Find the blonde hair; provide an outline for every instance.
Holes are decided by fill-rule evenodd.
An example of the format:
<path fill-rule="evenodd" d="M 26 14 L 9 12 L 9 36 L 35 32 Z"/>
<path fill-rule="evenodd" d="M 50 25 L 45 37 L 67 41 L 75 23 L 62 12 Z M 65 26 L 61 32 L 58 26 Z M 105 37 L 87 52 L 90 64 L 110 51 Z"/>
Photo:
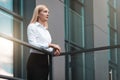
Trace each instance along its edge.
<path fill-rule="evenodd" d="M 38 16 L 41 11 L 45 8 L 47 8 L 47 6 L 45 5 L 37 5 L 35 9 L 34 8 L 34 12 L 31 20 L 30 23 L 34 23 L 38 21 L 39 16 Z M 45 26 L 46 27 L 48 28 L 48 23 L 46 21 Z"/>

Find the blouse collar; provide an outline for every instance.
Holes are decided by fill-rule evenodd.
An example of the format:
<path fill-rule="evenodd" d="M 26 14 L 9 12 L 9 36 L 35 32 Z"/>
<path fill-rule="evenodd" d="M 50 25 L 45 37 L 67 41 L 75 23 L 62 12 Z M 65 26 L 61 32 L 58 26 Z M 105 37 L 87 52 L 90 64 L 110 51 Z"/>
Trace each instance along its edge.
<path fill-rule="evenodd" d="M 41 24 L 39 22 L 35 22 L 35 25 L 40 27 L 44 29 L 46 29 L 46 27 L 45 27 Z"/>

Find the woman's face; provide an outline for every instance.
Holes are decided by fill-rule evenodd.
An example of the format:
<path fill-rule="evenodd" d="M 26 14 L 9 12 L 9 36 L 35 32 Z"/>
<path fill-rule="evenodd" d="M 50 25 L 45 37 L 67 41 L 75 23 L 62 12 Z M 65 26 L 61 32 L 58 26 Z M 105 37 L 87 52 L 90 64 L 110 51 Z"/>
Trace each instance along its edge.
<path fill-rule="evenodd" d="M 48 8 L 45 8 L 39 13 L 39 17 L 42 22 L 48 21 L 49 12 Z"/>

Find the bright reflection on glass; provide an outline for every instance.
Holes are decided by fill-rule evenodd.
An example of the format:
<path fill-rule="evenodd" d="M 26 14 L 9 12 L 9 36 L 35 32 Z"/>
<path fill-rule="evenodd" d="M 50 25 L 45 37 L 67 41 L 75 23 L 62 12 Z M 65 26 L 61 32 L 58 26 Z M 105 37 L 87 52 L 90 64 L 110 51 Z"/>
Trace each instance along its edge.
<path fill-rule="evenodd" d="M 0 74 L 4 75 L 13 76 L 13 43 L 10 41 L 3 38 L 0 38 Z M 13 32 L 13 16 L 6 13 L 0 10 L 0 32 L 6 34 L 10 36 L 12 36 Z"/>
<path fill-rule="evenodd" d="M 5 3 L 6 2 L 8 1 L 6 0 L 0 0 L 0 1 Z"/>
<path fill-rule="evenodd" d="M 10 41 L 0 37 L 0 74 L 4 75 L 13 76 L 13 68 L 12 70 L 13 66 L 13 60 L 11 60 L 13 57 L 13 42 Z"/>
<path fill-rule="evenodd" d="M 13 9 L 13 0 L 0 0 L 0 6 L 1 6 L 8 9 L 12 11 Z"/>

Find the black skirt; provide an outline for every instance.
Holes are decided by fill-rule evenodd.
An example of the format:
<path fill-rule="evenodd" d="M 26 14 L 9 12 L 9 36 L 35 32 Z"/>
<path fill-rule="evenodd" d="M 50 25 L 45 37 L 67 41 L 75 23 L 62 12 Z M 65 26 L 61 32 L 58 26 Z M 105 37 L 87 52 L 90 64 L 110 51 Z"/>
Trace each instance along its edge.
<path fill-rule="evenodd" d="M 49 67 L 48 62 L 48 55 L 41 54 L 35 53 L 31 53 L 28 60 L 27 65 L 27 80 L 48 80 Z"/>

